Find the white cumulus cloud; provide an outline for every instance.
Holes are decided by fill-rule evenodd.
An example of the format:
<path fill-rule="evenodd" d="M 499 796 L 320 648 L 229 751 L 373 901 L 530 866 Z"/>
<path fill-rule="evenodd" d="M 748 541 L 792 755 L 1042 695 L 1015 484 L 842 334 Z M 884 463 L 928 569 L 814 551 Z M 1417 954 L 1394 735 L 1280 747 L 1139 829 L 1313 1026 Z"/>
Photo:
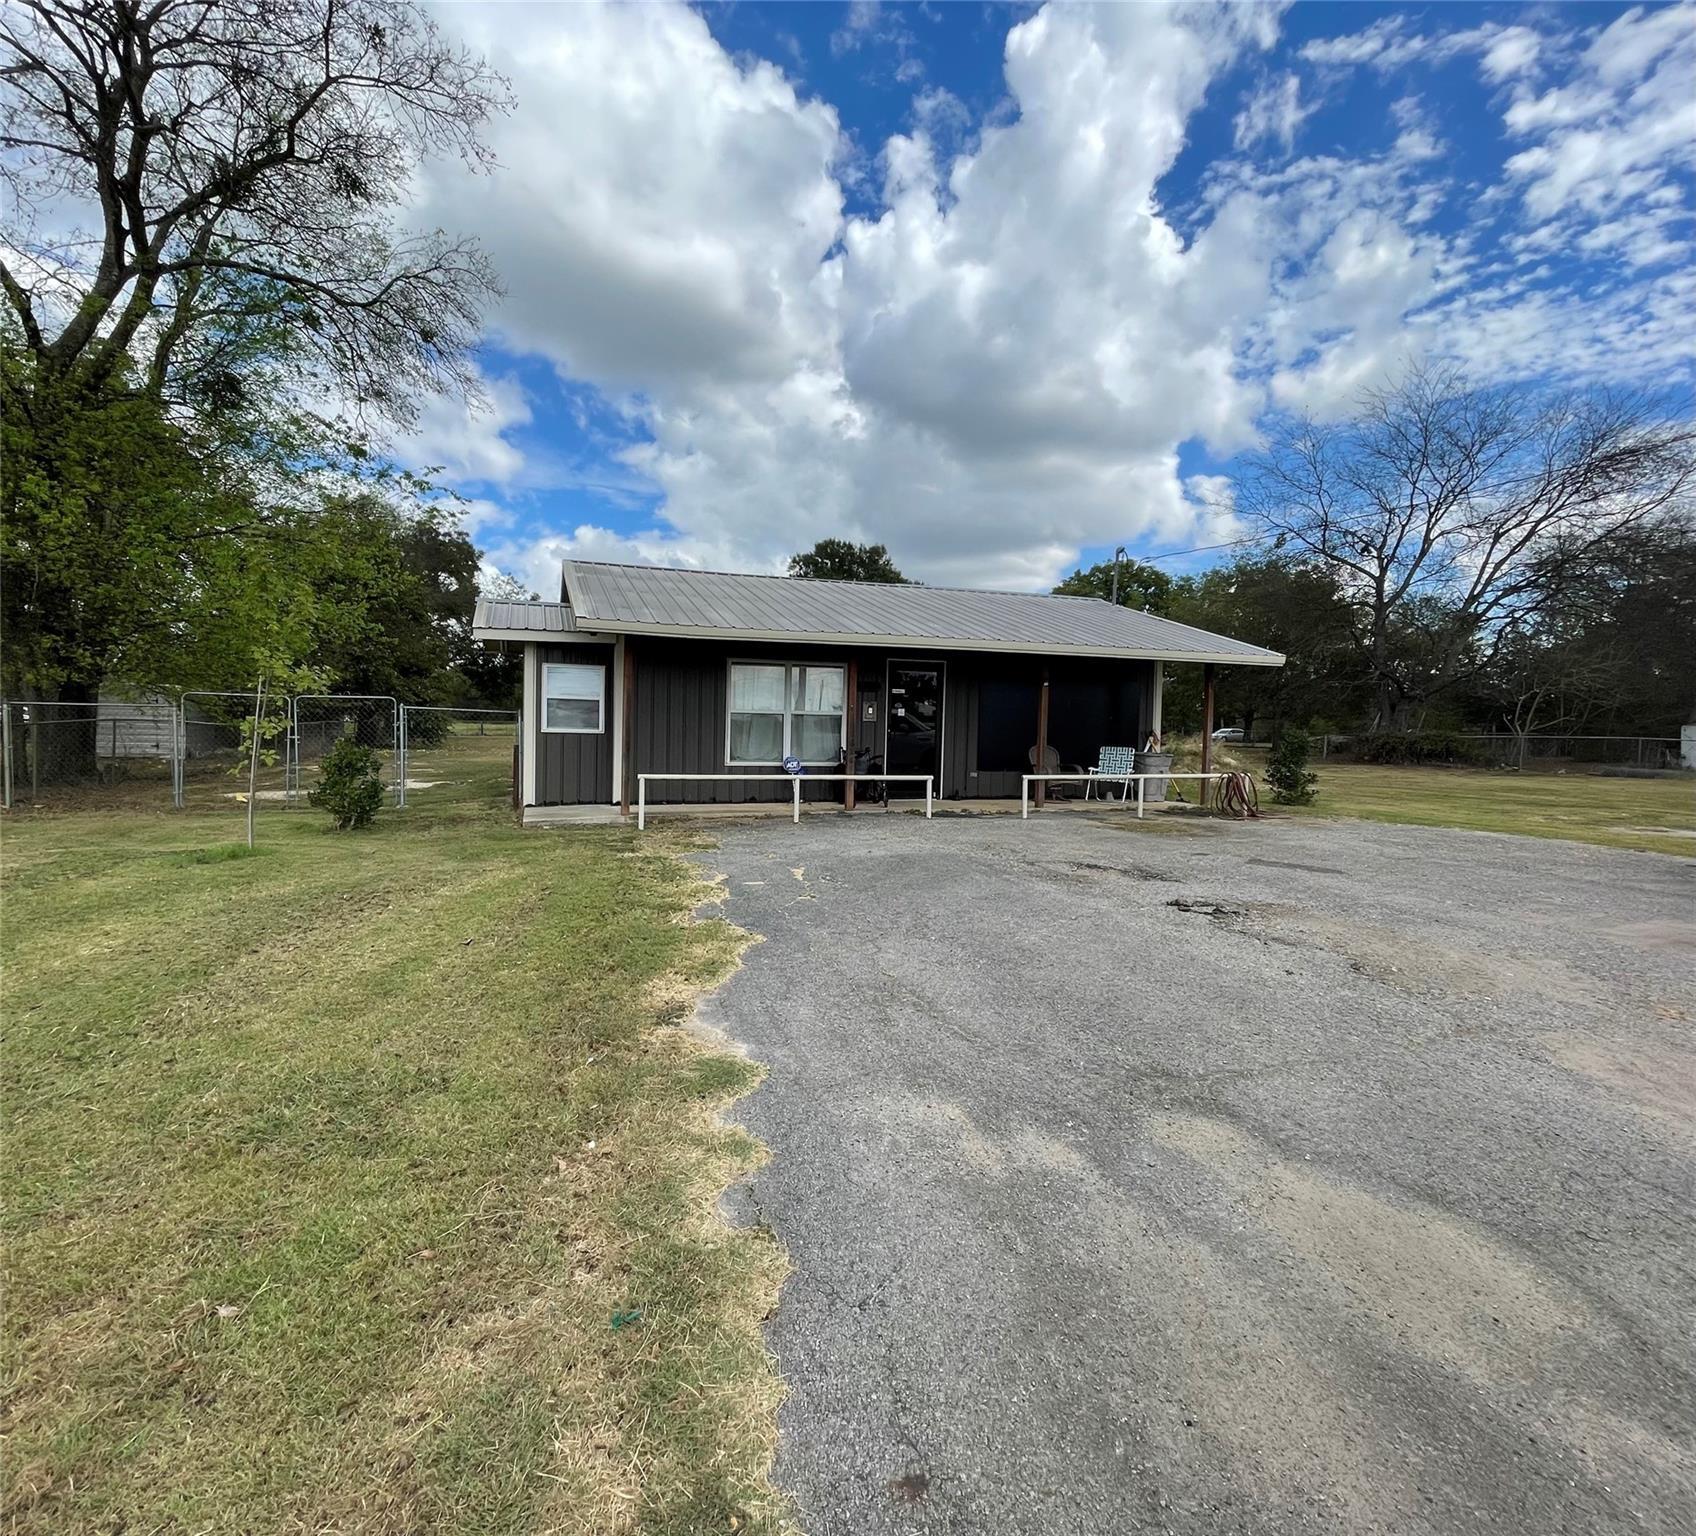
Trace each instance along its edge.
<path fill-rule="evenodd" d="M 1178 450 L 1197 442 L 1224 456 L 1250 445 L 1269 405 L 1333 410 L 1415 353 L 1447 349 L 1491 372 L 1597 365 L 1675 313 L 1690 297 L 1666 285 L 1580 298 L 1510 277 L 1483 284 L 1471 236 L 1440 233 L 1433 215 L 1451 195 L 1439 132 L 1410 95 L 1384 108 L 1394 147 L 1376 153 L 1312 155 L 1268 169 L 1253 153 L 1269 143 L 1289 151 L 1312 99 L 1295 75 L 1264 72 L 1279 20 L 1272 7 L 1047 6 L 1011 28 L 1005 41 L 1005 103 L 973 126 L 946 92 L 921 93 L 908 131 L 877 150 L 875 211 L 851 215 L 843 188 L 857 157 L 834 112 L 767 61 L 727 55 L 692 9 L 652 6 L 454 7 L 443 16 L 512 78 L 519 107 L 495 132 L 501 171 L 483 179 L 433 167 L 420 192 L 430 217 L 483 237 L 509 289 L 494 325 L 498 341 L 600 391 L 638 441 L 612 450 L 620 472 L 659 501 L 650 528 L 624 535 L 590 524 L 526 539 L 499 527 L 491 558 L 546 591 L 563 552 L 765 570 L 827 534 L 887 542 L 909 573 L 934 581 L 1044 587 L 1084 548 L 1143 536 L 1202 544 L 1231 536 L 1232 512 L 1211 478 L 1184 475 Z M 1332 70 L 1465 51 L 1495 86 L 1525 154 L 1567 154 L 1564 137 L 1601 119 L 1622 127 L 1677 39 L 1649 43 L 1638 28 L 1667 25 L 1632 12 L 1567 69 L 1531 28 L 1495 26 L 1428 40 L 1395 20 L 1305 50 L 1309 64 Z M 1178 222 L 1159 194 L 1211 89 L 1234 70 L 1266 82 L 1243 103 L 1234 129 L 1243 158 L 1215 167 L 1200 205 Z M 1640 252 L 1676 239 L 1678 209 L 1644 188 L 1659 221 L 1626 207 L 1582 232 Z M 500 415 L 447 444 L 494 483 L 536 483 L 536 471 L 507 462 Z M 1533 157 L 1513 172 L 1526 204 L 1582 201 L 1586 181 Z M 840 49 L 851 53 L 886 23 L 872 7 L 851 16 Z M 1612 175 L 1652 170 L 1635 151 L 1615 151 Z"/>

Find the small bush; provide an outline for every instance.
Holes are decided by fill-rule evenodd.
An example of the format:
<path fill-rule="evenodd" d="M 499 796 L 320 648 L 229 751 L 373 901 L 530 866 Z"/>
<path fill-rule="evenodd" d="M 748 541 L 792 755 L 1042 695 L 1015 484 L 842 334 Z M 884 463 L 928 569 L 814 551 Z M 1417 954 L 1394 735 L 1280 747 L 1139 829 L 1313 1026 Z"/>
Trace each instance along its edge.
<path fill-rule="evenodd" d="M 373 821 L 384 799 L 384 790 L 378 778 L 380 760 L 375 752 L 359 745 L 350 737 L 341 737 L 322 759 L 319 783 L 308 793 L 309 804 L 330 813 L 336 830 L 347 830 L 365 827 Z"/>
<path fill-rule="evenodd" d="M 1307 765 L 1311 751 L 1311 740 L 1306 732 L 1293 728 L 1285 728 L 1272 746 L 1264 776 L 1273 791 L 1273 800 L 1281 804 L 1304 805 L 1313 803 L 1317 796 L 1317 775 L 1309 771 Z"/>

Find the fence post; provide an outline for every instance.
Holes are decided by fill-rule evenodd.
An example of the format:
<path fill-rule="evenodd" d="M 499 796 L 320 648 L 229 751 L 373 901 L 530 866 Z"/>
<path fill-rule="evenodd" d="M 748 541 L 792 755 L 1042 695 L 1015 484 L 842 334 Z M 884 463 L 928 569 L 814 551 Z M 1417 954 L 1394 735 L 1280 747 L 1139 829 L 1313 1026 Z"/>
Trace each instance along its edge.
<path fill-rule="evenodd" d="M 801 798 L 800 789 L 800 777 L 798 773 L 792 776 L 793 794 L 793 808 L 792 819 L 795 825 L 799 823 Z"/>
<path fill-rule="evenodd" d="M 4 808 L 11 809 L 13 802 L 13 754 L 12 731 L 12 704 L 8 701 L 0 702 L 0 753 L 3 753 L 4 763 L 0 775 L 4 782 L 0 784 L 0 791 L 3 795 Z"/>
<path fill-rule="evenodd" d="M 254 846 L 254 836 L 257 784 L 257 771 L 263 722 L 263 712 L 265 684 L 262 676 L 256 689 L 250 752 L 246 814 L 246 846 L 251 850 Z"/>

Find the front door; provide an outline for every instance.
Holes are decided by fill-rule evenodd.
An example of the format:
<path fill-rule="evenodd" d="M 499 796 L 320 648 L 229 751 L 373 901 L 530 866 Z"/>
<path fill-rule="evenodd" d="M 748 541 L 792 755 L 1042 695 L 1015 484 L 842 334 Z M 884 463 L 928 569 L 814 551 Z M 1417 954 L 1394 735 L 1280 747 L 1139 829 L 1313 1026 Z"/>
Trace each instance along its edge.
<path fill-rule="evenodd" d="M 927 774 L 937 779 L 935 789 L 941 791 L 939 774 L 944 692 L 944 670 L 940 663 L 911 664 L 891 662 L 888 669 L 885 766 L 889 774 Z M 922 783 L 892 783 L 889 788 L 892 795 L 922 795 Z"/>

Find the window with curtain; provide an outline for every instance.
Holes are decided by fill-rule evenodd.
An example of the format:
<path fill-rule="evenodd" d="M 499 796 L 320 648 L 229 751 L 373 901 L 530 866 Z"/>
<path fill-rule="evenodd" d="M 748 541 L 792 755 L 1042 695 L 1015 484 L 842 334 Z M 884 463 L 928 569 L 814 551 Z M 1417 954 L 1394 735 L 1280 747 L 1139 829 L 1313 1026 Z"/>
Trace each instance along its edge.
<path fill-rule="evenodd" d="M 545 732 L 590 734 L 601 734 L 604 728 L 605 668 L 598 665 L 546 663 L 543 667 L 542 727 Z"/>
<path fill-rule="evenodd" d="M 845 672 L 841 666 L 733 662 L 730 667 L 728 761 L 733 766 L 777 766 L 790 755 L 812 766 L 836 766 L 844 740 Z"/>

